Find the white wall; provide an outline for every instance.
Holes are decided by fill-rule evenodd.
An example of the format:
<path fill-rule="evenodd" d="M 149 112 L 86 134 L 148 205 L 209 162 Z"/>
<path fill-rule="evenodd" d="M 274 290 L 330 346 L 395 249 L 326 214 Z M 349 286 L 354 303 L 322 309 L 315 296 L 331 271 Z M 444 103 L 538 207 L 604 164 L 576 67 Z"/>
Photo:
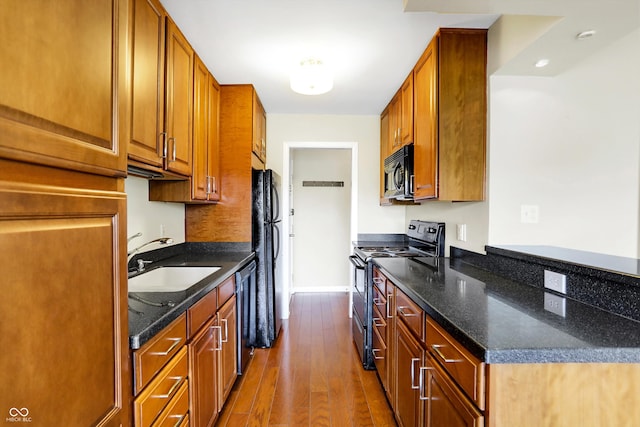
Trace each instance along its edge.
<path fill-rule="evenodd" d="M 351 150 L 343 149 L 294 149 L 291 157 L 293 162 L 292 174 L 293 194 L 291 207 L 296 211 L 292 218 L 294 235 L 293 242 L 293 292 L 320 292 L 347 290 L 349 285 L 350 265 L 348 258 L 352 250 L 350 238 L 351 170 Z M 344 187 L 325 187 L 303 186 L 303 181 L 343 181 Z M 317 254 L 321 257 L 315 257 L 309 262 L 309 254 Z"/>
<path fill-rule="evenodd" d="M 184 203 L 149 202 L 148 193 L 148 180 L 141 178 L 130 176 L 125 180 L 125 191 L 127 195 L 127 235 L 131 236 L 139 232 L 144 234 L 135 239 L 128 245 L 130 250 L 144 243 L 160 237 L 172 237 L 175 244 L 185 242 L 185 214 Z M 153 245 L 143 249 L 144 251 L 157 249 L 161 246 Z M 161 229 L 164 229 L 164 235 L 161 234 Z"/>
<path fill-rule="evenodd" d="M 640 31 L 636 31 L 612 46 L 594 55 L 567 72 L 553 78 L 517 77 L 492 77 L 490 95 L 490 215 L 488 241 L 492 244 L 545 244 L 637 258 L 638 254 L 640 143 Z M 524 205 L 539 205 L 539 223 L 520 223 L 520 206 Z"/>
<path fill-rule="evenodd" d="M 282 174 L 283 142 L 357 142 L 359 155 L 358 164 L 358 226 L 357 233 L 402 233 L 406 231 L 403 207 L 379 207 L 379 149 L 380 139 L 379 116 L 311 115 L 267 114 L 267 167 L 275 170 Z"/>

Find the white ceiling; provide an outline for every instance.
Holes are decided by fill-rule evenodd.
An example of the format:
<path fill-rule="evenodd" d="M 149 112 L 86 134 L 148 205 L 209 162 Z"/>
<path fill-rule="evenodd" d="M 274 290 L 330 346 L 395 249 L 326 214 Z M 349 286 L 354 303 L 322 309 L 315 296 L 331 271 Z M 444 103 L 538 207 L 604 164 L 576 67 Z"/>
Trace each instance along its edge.
<path fill-rule="evenodd" d="M 504 74 L 555 74 L 596 50 L 637 28 L 640 17 L 637 0 L 406 0 L 348 0 L 160 0 L 220 84 L 253 83 L 268 113 L 323 114 L 379 114 L 408 74 L 438 27 L 488 28 L 498 19 L 496 49 L 501 51 L 497 72 Z M 318 55 L 332 68 L 334 75 L 334 89 L 327 94 L 316 96 L 294 94 L 289 87 L 289 73 L 294 63 L 311 55 Z M 599 33 L 590 40 L 575 44 L 575 33 L 586 29 L 595 29 Z M 543 73 L 530 65 L 542 55 L 553 60 Z M 526 20 L 527 25 L 523 25 L 523 16 L 540 15 L 555 18 Z"/>

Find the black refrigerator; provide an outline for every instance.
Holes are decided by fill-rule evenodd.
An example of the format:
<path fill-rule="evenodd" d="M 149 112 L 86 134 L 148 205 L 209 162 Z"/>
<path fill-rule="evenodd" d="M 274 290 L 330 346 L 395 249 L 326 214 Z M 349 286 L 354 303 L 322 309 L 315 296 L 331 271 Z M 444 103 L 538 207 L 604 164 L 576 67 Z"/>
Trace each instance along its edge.
<path fill-rule="evenodd" d="M 282 286 L 282 273 L 279 268 L 281 255 L 282 231 L 279 192 L 281 188 L 281 181 L 279 176 L 271 170 L 253 170 L 252 179 L 252 246 L 255 253 L 257 266 L 255 286 L 251 291 L 251 301 L 255 301 L 255 334 L 250 345 L 261 348 L 272 346 L 281 328 Z"/>

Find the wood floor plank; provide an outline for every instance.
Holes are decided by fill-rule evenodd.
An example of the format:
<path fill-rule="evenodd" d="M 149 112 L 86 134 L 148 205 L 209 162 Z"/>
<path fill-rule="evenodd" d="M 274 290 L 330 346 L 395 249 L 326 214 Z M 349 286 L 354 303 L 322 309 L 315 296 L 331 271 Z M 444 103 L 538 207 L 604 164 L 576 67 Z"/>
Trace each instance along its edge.
<path fill-rule="evenodd" d="M 271 349 L 256 349 L 254 357 L 243 377 L 238 380 L 216 424 L 221 427 L 258 426 L 281 427 L 347 427 L 362 426 L 395 427 L 396 423 L 381 386 L 374 371 L 364 370 L 352 340 L 351 329 L 351 320 L 348 316 L 348 294 L 344 293 L 322 294 L 295 294 L 292 299 L 290 318 L 284 321 L 280 335 Z"/>

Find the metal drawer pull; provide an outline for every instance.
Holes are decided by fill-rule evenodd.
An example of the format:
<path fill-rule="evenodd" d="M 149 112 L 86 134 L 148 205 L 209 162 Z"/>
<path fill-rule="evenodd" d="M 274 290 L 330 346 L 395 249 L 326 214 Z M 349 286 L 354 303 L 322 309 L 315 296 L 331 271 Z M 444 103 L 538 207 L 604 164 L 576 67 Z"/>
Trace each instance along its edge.
<path fill-rule="evenodd" d="M 224 324 L 225 337 L 226 338 L 222 339 L 222 343 L 227 343 L 228 341 L 229 336 L 228 335 L 228 324 L 227 319 L 221 319 L 221 323 L 222 321 Z"/>
<path fill-rule="evenodd" d="M 388 294 L 387 297 L 386 313 L 387 319 L 389 319 L 393 318 L 393 314 L 391 313 L 390 312 L 390 308 L 392 304 L 391 305 L 391 300 L 393 296 L 392 294 Z"/>
<path fill-rule="evenodd" d="M 181 415 L 171 415 L 167 417 L 170 418 L 178 418 L 178 420 L 174 425 L 174 427 L 178 427 L 182 422 L 187 415 L 188 414 L 185 414 Z"/>
<path fill-rule="evenodd" d="M 419 389 L 419 384 L 417 385 L 414 384 L 415 380 L 415 362 L 420 362 L 420 358 L 412 358 L 411 361 L 411 388 L 414 389 Z"/>
<path fill-rule="evenodd" d="M 444 362 L 447 363 L 456 363 L 461 362 L 464 360 L 454 359 L 447 359 L 444 355 L 440 350 L 440 347 L 447 347 L 444 345 L 440 345 L 432 344 L 431 347 L 439 358 Z"/>
<path fill-rule="evenodd" d="M 411 313 L 406 313 L 404 310 L 410 308 L 407 306 L 399 306 L 398 305 L 397 310 L 403 317 L 417 317 L 418 315 L 417 313 L 409 312 Z"/>
<path fill-rule="evenodd" d="M 386 358 L 384 357 L 380 357 L 376 356 L 376 352 L 382 352 L 382 350 L 380 349 L 374 349 L 376 348 L 372 349 L 372 352 L 375 360 L 383 360 Z"/>
<path fill-rule="evenodd" d="M 163 352 L 152 352 L 148 353 L 151 355 L 158 356 L 166 356 L 170 354 L 179 344 L 182 340 L 182 338 L 169 338 L 166 340 L 171 341 L 173 341 L 172 345 L 165 351 Z"/>
<path fill-rule="evenodd" d="M 385 327 L 386 325 L 386 323 L 384 323 L 383 319 L 376 317 L 374 317 L 373 320 L 373 325 L 377 327 Z M 383 321 L 382 323 L 378 323 L 375 321 Z"/>
<path fill-rule="evenodd" d="M 424 393 L 424 372 L 428 370 L 434 370 L 434 368 L 432 367 L 420 367 L 419 378 L 419 399 L 422 400 L 430 400 L 429 396 L 430 392 L 426 396 Z"/>
<path fill-rule="evenodd" d="M 382 279 L 379 277 L 375 277 L 374 276 L 373 281 L 375 284 L 380 284 L 384 283 L 384 279 Z"/>
<path fill-rule="evenodd" d="M 181 383 L 183 379 L 182 375 L 177 377 L 167 377 L 175 381 L 167 393 L 168 394 L 160 395 L 152 395 L 151 397 L 157 398 L 161 398 L 165 399 L 171 397 L 174 392 L 176 389 Z"/>
<path fill-rule="evenodd" d="M 376 305 L 382 305 L 382 303 L 380 299 L 381 298 L 375 297 L 373 299 L 373 303 Z"/>

